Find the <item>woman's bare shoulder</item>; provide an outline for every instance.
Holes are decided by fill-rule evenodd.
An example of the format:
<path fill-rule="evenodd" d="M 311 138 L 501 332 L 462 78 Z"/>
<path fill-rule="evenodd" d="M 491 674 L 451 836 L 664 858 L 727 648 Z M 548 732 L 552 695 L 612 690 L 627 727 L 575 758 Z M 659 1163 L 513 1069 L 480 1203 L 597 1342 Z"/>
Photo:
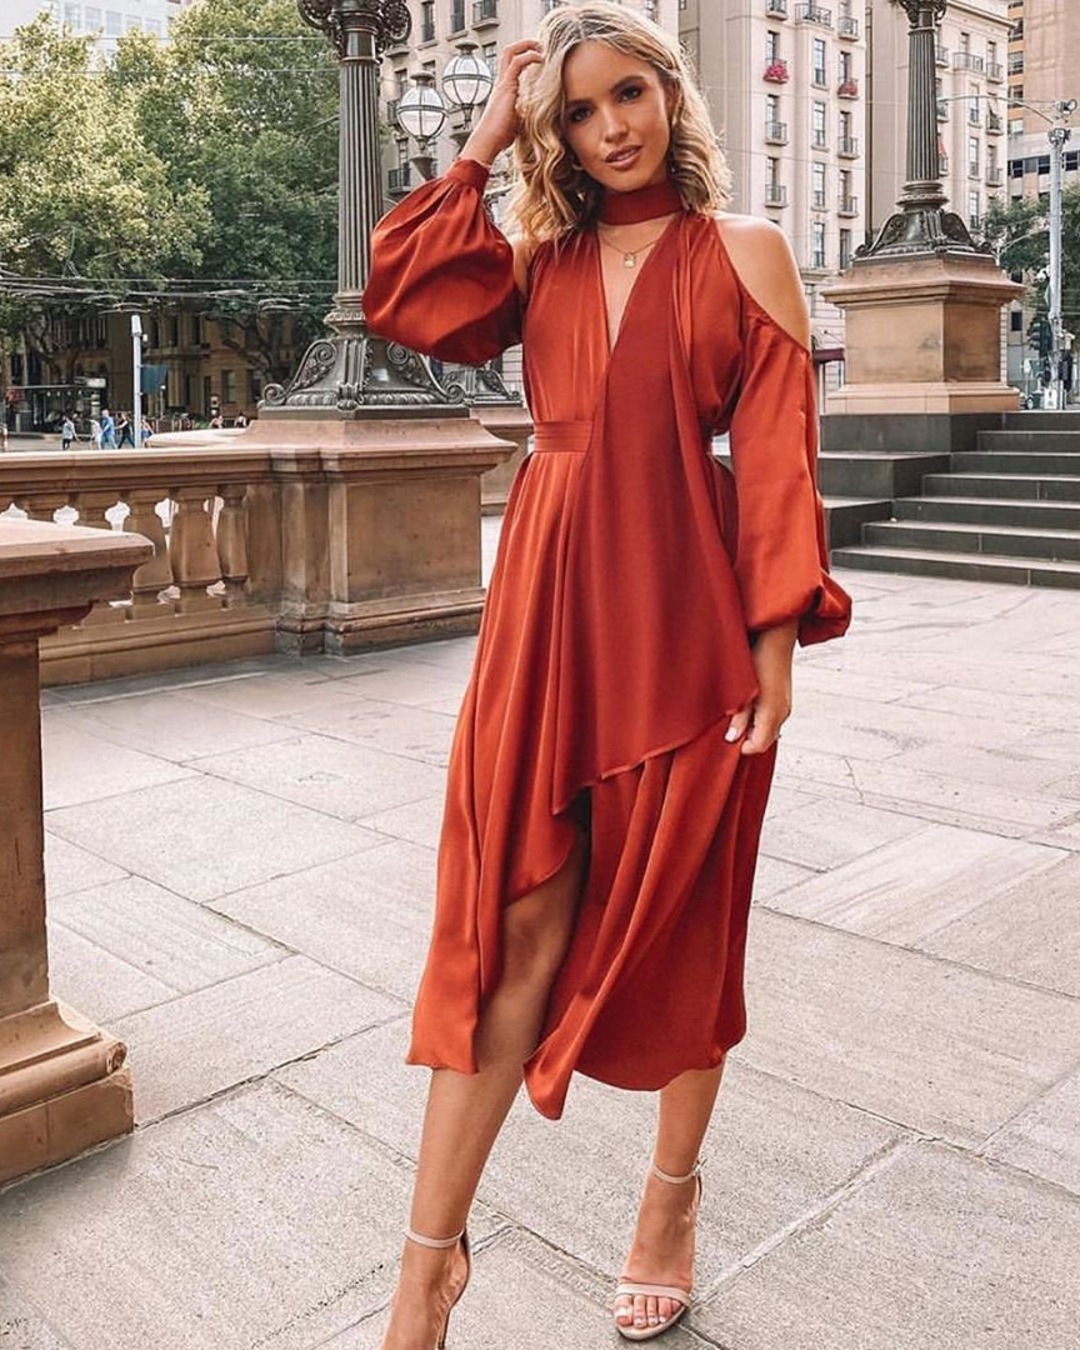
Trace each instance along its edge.
<path fill-rule="evenodd" d="M 757 217 L 724 213 L 716 217 L 717 226 L 729 258 L 743 286 L 753 299 L 774 321 L 805 347 L 810 347 L 810 325 L 803 285 L 792 249 L 784 233 L 773 222 Z"/>

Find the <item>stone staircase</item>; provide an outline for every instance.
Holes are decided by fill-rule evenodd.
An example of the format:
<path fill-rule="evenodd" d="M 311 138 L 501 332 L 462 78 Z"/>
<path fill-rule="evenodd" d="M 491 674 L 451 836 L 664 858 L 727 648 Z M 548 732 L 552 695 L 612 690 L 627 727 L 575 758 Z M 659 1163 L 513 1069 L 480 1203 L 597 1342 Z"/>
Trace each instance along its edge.
<path fill-rule="evenodd" d="M 945 454 L 823 453 L 820 462 L 821 482 L 829 507 L 834 564 L 883 571 L 1080 589 L 1080 414 L 1007 414 L 1002 429 L 977 431 L 974 449 Z"/>

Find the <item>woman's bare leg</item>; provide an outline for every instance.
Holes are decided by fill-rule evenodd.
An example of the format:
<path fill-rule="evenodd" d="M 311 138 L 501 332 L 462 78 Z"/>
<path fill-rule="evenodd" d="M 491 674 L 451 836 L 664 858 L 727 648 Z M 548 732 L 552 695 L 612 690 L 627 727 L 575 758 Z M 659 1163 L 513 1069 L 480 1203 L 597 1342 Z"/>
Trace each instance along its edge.
<path fill-rule="evenodd" d="M 478 1074 L 466 1075 L 449 1070 L 433 1071 L 425 1116 L 410 1225 L 416 1232 L 435 1238 L 449 1237 L 463 1228 L 487 1158 L 523 1080 L 523 1066 L 537 1045 L 553 981 L 567 948 L 584 879 L 586 848 L 581 840 L 566 865 L 553 879 L 507 908 L 504 924 L 504 958 L 501 984 L 484 1011 L 477 1038 Z M 382 1350 L 432 1350 L 445 1316 L 465 1277 L 465 1262 L 460 1250 L 440 1251 L 405 1243 L 398 1288 Z"/>
<path fill-rule="evenodd" d="M 624 1275 L 635 1282 L 675 1286 L 689 1290 L 693 1285 L 694 1247 L 698 1191 L 696 1179 L 677 1185 L 660 1180 L 649 1169 L 632 1244 Z M 689 1174 L 696 1165 L 713 1110 L 723 1071 L 723 1065 L 711 1070 L 686 1072 L 675 1079 L 660 1093 L 659 1121 L 654 1160 L 660 1170 L 679 1177 Z M 655 1326 L 673 1316 L 679 1306 L 666 1298 L 637 1296 L 618 1299 L 615 1316 L 621 1324 L 641 1328 Z"/>

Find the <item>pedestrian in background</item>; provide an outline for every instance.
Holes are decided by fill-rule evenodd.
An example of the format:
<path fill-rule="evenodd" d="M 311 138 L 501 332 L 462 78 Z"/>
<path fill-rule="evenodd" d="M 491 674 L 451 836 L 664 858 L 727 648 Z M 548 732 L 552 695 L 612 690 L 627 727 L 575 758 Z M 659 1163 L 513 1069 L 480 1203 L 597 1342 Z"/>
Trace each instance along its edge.
<path fill-rule="evenodd" d="M 98 450 L 102 449 L 102 424 L 100 420 L 92 417 L 90 420 L 90 441 L 93 449 Z"/>
<path fill-rule="evenodd" d="M 124 448 L 128 446 L 135 448 L 133 424 L 130 415 L 125 412 L 121 412 L 119 421 L 117 425 L 118 439 L 118 448 Z"/>
<path fill-rule="evenodd" d="M 103 408 L 101 416 L 101 449 L 117 449 L 116 432 L 116 423 L 108 408 Z"/>
<path fill-rule="evenodd" d="M 70 414 L 65 414 L 62 421 L 61 432 L 62 449 L 65 453 L 70 450 L 72 445 L 76 438 L 76 430 L 73 419 Z"/>
<path fill-rule="evenodd" d="M 450 173 L 415 190 L 378 223 L 364 307 L 372 333 L 449 362 L 482 364 L 523 340 L 537 445 L 517 475 L 452 754 L 440 845 L 433 939 L 415 1008 L 409 1061 L 433 1068 L 400 1280 L 382 1350 L 432 1350 L 445 1344 L 447 1319 L 469 1276 L 466 1219 L 490 1149 L 523 1080 L 541 1113 L 558 1118 L 576 1071 L 624 1089 L 660 1092 L 658 1126 L 634 1235 L 613 1303 L 614 1329 L 630 1341 L 653 1339 L 673 1327 L 692 1303 L 695 1227 L 701 1195 L 699 1156 L 728 1052 L 745 1034 L 743 967 L 754 869 L 780 729 L 790 710 L 793 644 L 839 637 L 847 628 L 851 602 L 827 571 L 822 504 L 815 488 L 814 374 L 804 290 L 787 240 L 769 221 L 727 213 L 727 168 L 679 42 L 630 6 L 588 3 L 550 8 L 533 39 L 510 44 L 485 111 Z M 493 160 L 514 145 L 520 173 L 512 244 L 486 215 L 484 193 Z M 534 1344 L 574 1347 L 574 1335 L 536 1318 Z M 711 457 L 712 436 L 730 428 L 732 472 Z M 583 1204 L 612 1191 L 582 1178 Z"/>

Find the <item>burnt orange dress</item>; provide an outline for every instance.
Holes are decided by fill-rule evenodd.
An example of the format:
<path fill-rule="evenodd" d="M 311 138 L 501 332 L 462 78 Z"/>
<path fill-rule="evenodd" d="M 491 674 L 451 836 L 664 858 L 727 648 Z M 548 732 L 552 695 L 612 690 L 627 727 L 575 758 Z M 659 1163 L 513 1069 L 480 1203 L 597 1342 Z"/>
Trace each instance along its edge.
<path fill-rule="evenodd" d="M 482 1009 L 499 983 L 503 910 L 564 867 L 583 822 L 590 840 L 588 876 L 570 947 L 554 990 L 541 1043 L 526 1067 L 526 1086 L 541 1113 L 559 1117 L 573 1070 L 628 1089 L 658 1089 L 684 1070 L 713 1067 L 744 1034 L 743 964 L 752 881 L 775 755 L 746 756 L 723 739 L 730 715 L 756 695 L 752 632 L 798 618 L 803 644 L 839 636 L 849 624 L 850 602 L 827 572 L 822 510 L 816 487 L 813 371 L 809 355 L 742 288 L 711 217 L 679 214 L 640 268 L 614 348 L 609 345 L 598 239 L 591 229 L 537 250 L 526 303 L 515 286 L 511 248 L 483 210 L 483 166 L 461 160 L 447 175 L 414 191 L 378 225 L 365 307 L 372 331 L 442 359 L 478 364 L 522 340 L 528 401 L 536 426 L 535 447 L 514 482 L 450 764 L 432 942 L 416 1005 L 410 1062 L 475 1073 L 474 1039 Z M 733 476 L 710 456 L 711 437 L 730 428 Z"/>

